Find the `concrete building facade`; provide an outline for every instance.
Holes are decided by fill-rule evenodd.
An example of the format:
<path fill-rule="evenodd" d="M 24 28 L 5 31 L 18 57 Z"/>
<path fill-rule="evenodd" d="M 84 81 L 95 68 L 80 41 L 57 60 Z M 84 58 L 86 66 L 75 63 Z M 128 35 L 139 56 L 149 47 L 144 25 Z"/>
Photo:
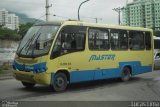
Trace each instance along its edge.
<path fill-rule="evenodd" d="M 160 0 L 133 0 L 133 2 L 128 4 L 124 7 L 122 9 L 122 21 L 123 21 L 122 23 L 123 25 L 139 27 L 151 28 L 155 30 L 160 30 Z"/>
<path fill-rule="evenodd" d="M 4 24 L 8 23 L 8 16 L 7 18 L 8 14 L 8 11 L 4 10 L 6 9 L 1 9 L 0 12 L 0 25 L 6 25 Z"/>
<path fill-rule="evenodd" d="M 19 17 L 14 14 L 9 14 L 7 10 L 3 9 L 1 9 L 0 12 L 0 25 L 4 27 L 8 28 L 12 30 L 16 30 L 15 29 L 19 30 Z"/>
<path fill-rule="evenodd" d="M 5 25 L 7 28 L 15 30 L 15 29 L 19 29 L 19 20 L 18 16 L 17 16 L 14 14 L 8 14 L 8 23 Z"/>

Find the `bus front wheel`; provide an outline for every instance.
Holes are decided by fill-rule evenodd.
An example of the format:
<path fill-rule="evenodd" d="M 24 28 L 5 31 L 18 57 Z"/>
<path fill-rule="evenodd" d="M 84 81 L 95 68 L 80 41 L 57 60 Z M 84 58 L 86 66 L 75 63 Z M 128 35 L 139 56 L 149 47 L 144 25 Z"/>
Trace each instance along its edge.
<path fill-rule="evenodd" d="M 57 73 L 54 77 L 54 79 L 52 85 L 52 86 L 55 91 L 64 91 L 67 87 L 67 76 L 63 73 L 59 72 L 61 73 Z"/>
<path fill-rule="evenodd" d="M 25 86 L 27 88 L 32 88 L 36 85 L 34 83 L 22 82 L 23 86 Z"/>
<path fill-rule="evenodd" d="M 121 80 L 124 82 L 129 81 L 129 80 L 131 77 L 131 72 L 130 68 L 126 67 L 124 67 L 121 74 Z"/>

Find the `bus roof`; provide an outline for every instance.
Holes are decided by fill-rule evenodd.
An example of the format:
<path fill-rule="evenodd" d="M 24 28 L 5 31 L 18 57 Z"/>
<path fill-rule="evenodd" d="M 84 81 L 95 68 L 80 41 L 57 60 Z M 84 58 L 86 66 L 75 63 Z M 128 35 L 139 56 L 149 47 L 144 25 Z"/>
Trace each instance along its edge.
<path fill-rule="evenodd" d="M 142 31 L 140 30 L 147 31 L 152 31 L 152 29 L 145 28 L 139 27 L 133 27 L 127 26 L 113 25 L 108 24 L 94 23 L 89 22 L 77 21 L 72 21 L 68 20 L 70 21 L 57 21 L 45 22 L 37 24 L 35 24 L 35 26 L 39 26 L 42 25 L 40 26 L 49 25 L 59 25 L 59 26 L 63 24 L 64 25 L 77 25 L 84 26 L 99 27 L 111 28 L 122 29 L 135 30 Z"/>
<path fill-rule="evenodd" d="M 64 21 L 52 21 L 48 22 L 43 22 L 34 24 L 34 26 L 40 26 L 53 25 L 58 25 L 56 26 L 60 25 L 59 26 L 63 24 Z"/>

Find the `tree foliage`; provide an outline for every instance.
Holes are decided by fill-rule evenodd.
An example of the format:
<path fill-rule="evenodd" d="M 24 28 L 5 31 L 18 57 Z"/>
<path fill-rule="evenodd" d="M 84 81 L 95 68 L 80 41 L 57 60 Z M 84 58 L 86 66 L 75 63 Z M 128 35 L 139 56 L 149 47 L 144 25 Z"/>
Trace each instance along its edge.
<path fill-rule="evenodd" d="M 1 27 L 0 30 L 0 39 L 14 40 L 18 40 L 22 37 L 17 33 L 17 30 L 13 30 L 6 28 Z"/>
<path fill-rule="evenodd" d="M 5 28 L 1 26 L 0 27 L 0 39 L 13 40 L 20 40 L 25 34 L 28 30 L 33 24 L 31 23 L 28 23 L 24 24 L 20 24 L 19 31 L 17 30 L 13 30 L 6 28 Z"/>
<path fill-rule="evenodd" d="M 20 28 L 18 33 L 20 34 L 18 35 L 24 36 L 28 30 L 33 24 L 34 23 L 28 23 L 24 24 L 20 24 Z"/>

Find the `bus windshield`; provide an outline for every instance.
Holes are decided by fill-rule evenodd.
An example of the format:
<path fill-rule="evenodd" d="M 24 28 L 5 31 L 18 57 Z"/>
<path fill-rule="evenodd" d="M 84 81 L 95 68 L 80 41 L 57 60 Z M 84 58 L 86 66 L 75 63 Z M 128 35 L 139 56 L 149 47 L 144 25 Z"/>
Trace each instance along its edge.
<path fill-rule="evenodd" d="M 59 26 L 47 25 L 45 26 L 34 26 L 30 28 L 20 43 L 19 46 L 17 50 L 17 54 L 20 56 L 29 57 L 33 57 L 40 56 L 46 54 L 48 54 L 49 51 L 53 40 L 56 33 L 59 28 Z"/>

